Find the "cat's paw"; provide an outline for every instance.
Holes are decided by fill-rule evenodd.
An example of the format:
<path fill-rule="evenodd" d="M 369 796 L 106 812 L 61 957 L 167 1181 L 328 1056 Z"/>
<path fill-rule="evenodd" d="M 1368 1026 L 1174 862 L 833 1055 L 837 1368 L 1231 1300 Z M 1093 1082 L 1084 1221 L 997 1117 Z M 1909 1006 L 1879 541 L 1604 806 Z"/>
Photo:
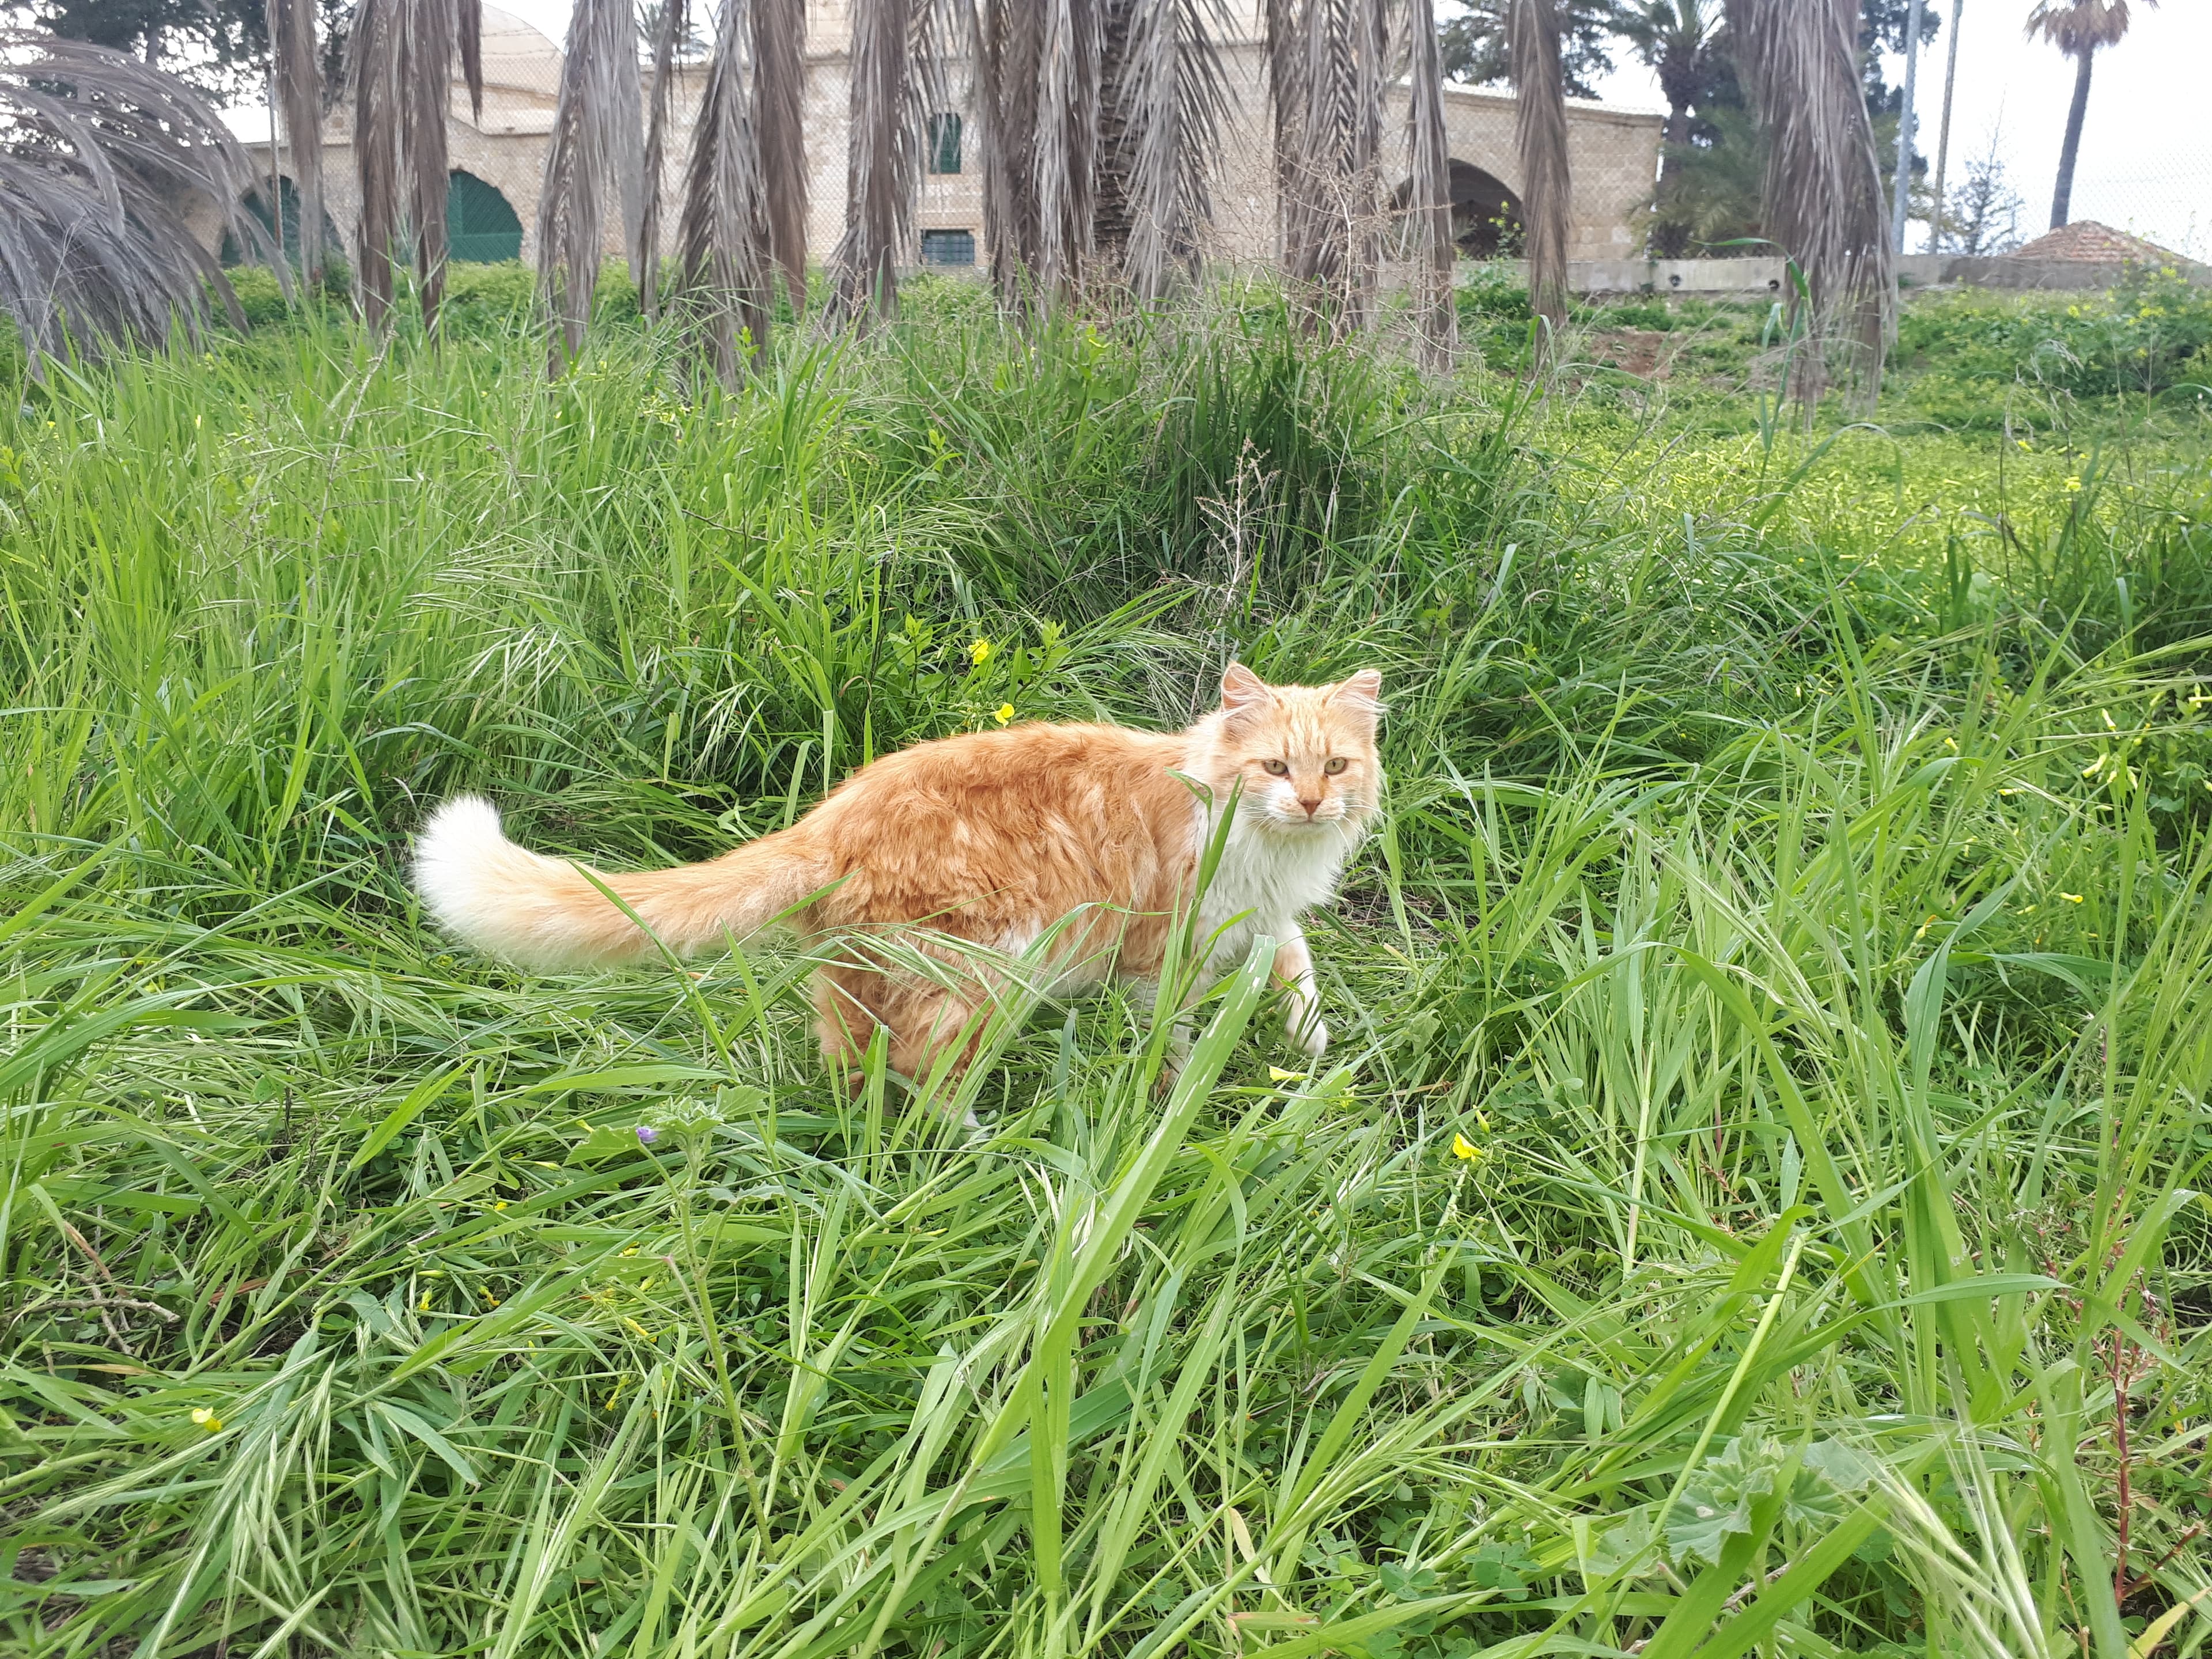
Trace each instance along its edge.
<path fill-rule="evenodd" d="M 1318 1061 L 1323 1055 L 1329 1043 L 1329 1033 L 1324 1023 L 1317 1014 L 1308 1014 L 1304 1019 L 1293 1021 L 1291 1030 L 1292 1039 L 1309 1057 Z"/>

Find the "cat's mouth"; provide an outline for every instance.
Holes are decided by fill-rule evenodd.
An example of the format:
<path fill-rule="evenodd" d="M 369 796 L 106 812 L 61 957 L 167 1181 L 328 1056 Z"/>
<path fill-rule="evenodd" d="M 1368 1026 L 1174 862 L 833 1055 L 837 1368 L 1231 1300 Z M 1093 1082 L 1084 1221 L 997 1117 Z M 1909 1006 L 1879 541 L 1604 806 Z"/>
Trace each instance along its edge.
<path fill-rule="evenodd" d="M 1338 806 L 1323 809 L 1310 816 L 1301 813 L 1291 813 L 1271 808 L 1263 812 L 1262 821 L 1273 827 L 1295 832 L 1299 831 L 1336 828 L 1346 823 L 1351 816 L 1350 808 Z"/>

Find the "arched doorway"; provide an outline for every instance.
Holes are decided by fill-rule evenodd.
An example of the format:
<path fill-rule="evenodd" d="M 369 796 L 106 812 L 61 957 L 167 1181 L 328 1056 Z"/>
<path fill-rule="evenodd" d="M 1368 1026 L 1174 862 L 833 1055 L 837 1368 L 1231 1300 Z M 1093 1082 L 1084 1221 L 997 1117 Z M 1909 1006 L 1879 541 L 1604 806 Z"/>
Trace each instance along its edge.
<path fill-rule="evenodd" d="M 289 262 L 296 268 L 301 264 L 301 209 L 300 196 L 293 179 L 279 175 L 276 191 L 277 216 L 281 218 L 283 250 Z M 264 232 L 274 233 L 277 228 L 270 210 L 266 186 L 248 193 L 242 205 Z M 322 216 L 322 249 L 325 258 L 343 260 L 346 251 L 326 211 Z M 224 229 L 219 250 L 220 262 L 227 268 L 240 265 L 246 259 L 233 231 Z"/>
<path fill-rule="evenodd" d="M 520 259 L 523 229 L 518 216 L 502 193 L 489 183 L 465 171 L 455 170 L 449 174 L 447 211 L 448 258 L 453 262 L 489 263 Z"/>
<path fill-rule="evenodd" d="M 1492 173 L 1453 157 L 1449 162 L 1453 236 L 1462 253 L 1471 258 L 1482 258 L 1520 251 L 1522 220 L 1522 204 L 1516 195 Z"/>

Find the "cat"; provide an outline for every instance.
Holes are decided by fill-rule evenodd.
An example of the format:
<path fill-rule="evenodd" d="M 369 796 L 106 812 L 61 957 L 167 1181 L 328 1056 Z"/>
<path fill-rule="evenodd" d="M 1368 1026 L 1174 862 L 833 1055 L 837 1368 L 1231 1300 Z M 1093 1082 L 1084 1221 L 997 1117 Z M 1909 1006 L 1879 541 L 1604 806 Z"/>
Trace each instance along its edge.
<path fill-rule="evenodd" d="M 590 878 L 577 866 L 527 851 L 505 838 L 495 808 L 482 797 L 455 797 L 432 814 L 416 844 L 415 884 L 431 915 L 468 943 L 530 969 L 586 969 L 699 951 L 774 925 L 842 941 L 814 976 L 817 1038 L 830 1066 L 857 1064 L 881 1025 L 891 1070 L 918 1079 L 955 1043 L 954 1072 L 968 1065 L 1005 962 L 1042 940 L 1055 992 L 1121 978 L 1153 981 L 1220 813 L 1231 814 L 1220 860 L 1200 907 L 1195 938 L 1211 943 L 1209 978 L 1235 968 L 1260 934 L 1277 939 L 1273 970 L 1287 994 L 1290 1033 L 1316 1060 L 1329 1042 L 1300 915 L 1334 896 L 1343 867 L 1376 814 L 1383 781 L 1376 750 L 1382 676 L 1370 669 L 1322 687 L 1271 685 L 1239 664 L 1222 678 L 1220 707 L 1184 732 L 1162 734 L 1104 725 L 1024 724 L 921 743 L 867 764 L 794 824 L 708 862 L 647 872 Z M 651 938 L 601 891 L 596 879 L 651 929 Z M 872 952 L 870 935 L 897 944 Z"/>

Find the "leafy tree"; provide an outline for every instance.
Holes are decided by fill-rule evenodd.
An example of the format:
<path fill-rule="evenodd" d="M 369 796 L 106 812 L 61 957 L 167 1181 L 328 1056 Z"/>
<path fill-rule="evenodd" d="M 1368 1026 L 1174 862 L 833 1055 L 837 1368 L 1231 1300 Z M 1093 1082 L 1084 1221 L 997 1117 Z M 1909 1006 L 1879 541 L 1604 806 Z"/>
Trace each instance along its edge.
<path fill-rule="evenodd" d="M 1663 156 L 1662 181 L 1649 225 L 1653 252 L 1665 258 L 1745 252 L 1719 245 L 1764 236 L 1762 198 L 1769 149 L 1765 135 L 1748 111 L 1741 106 L 1716 105 L 1708 111 L 1691 141 L 1668 146 Z"/>
<path fill-rule="evenodd" d="M 1634 0 L 1620 14 L 1617 27 L 1639 59 L 1655 70 L 1670 111 L 1664 138 L 1672 149 L 1691 143 L 1691 111 L 1707 106 L 1726 65 L 1721 9 L 1715 0 Z"/>
<path fill-rule="evenodd" d="M 1447 79 L 1474 85 L 1501 84 L 1512 80 L 1508 28 L 1514 0 L 1454 0 L 1459 14 L 1443 21 L 1438 29 L 1443 73 Z M 1621 33 L 1626 13 L 1618 0 L 1557 0 L 1560 64 L 1567 94 L 1591 98 L 1595 81 L 1613 69 L 1612 43 Z"/>
<path fill-rule="evenodd" d="M 0 7 L 0 18 L 51 33 L 124 52 L 176 75 L 204 94 L 227 100 L 259 91 L 264 88 L 270 48 L 265 0 L 16 0 Z M 318 0 L 325 84 L 337 86 L 351 0 Z"/>
<path fill-rule="evenodd" d="M 1883 53 L 1904 53 L 1910 21 L 1911 0 L 1862 0 L 1859 39 L 1860 64 L 1870 115 L 1899 114 L 1902 106 L 1902 86 L 1890 88 L 1883 76 Z M 1923 47 L 1939 34 L 1941 25 L 1936 5 L 1923 4 L 1919 40 Z"/>

